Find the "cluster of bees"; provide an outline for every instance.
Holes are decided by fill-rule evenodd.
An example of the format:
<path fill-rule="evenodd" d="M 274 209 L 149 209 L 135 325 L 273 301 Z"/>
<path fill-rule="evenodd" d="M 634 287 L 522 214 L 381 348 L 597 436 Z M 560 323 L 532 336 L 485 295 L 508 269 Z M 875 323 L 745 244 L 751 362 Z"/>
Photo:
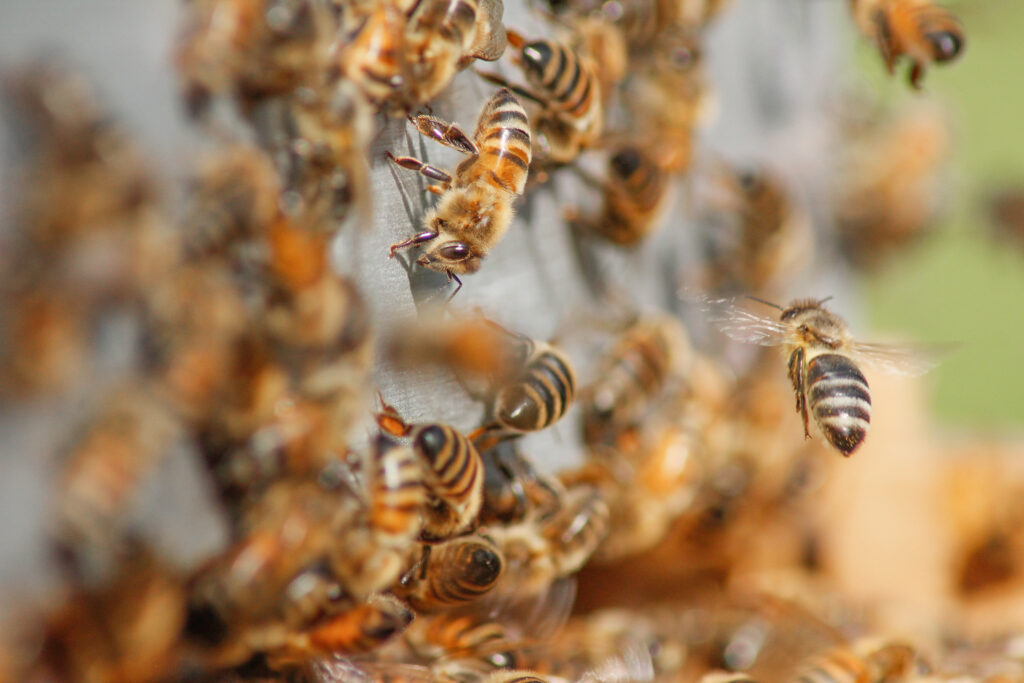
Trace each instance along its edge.
<path fill-rule="evenodd" d="M 491 683 L 594 680 L 825 681 L 1023 680 L 1024 662 L 1008 640 L 981 648 L 950 629 L 933 649 L 889 638 L 823 586 L 822 531 L 807 512 L 827 465 L 809 423 L 845 457 L 866 439 L 873 405 L 860 362 L 902 372 L 922 371 L 929 363 L 900 347 L 858 342 L 822 299 L 770 304 L 815 250 L 810 220 L 778 176 L 715 161 L 708 170 L 697 163 L 695 139 L 709 111 L 702 42 L 706 25 L 729 6 L 721 0 L 561 0 L 532 6 L 554 37 L 525 36 L 504 24 L 502 0 L 190 0 L 175 57 L 187 110 L 212 137 L 230 140 L 199 166 L 175 212 L 138 149 L 74 73 L 41 64 L 7 77 L 4 94 L 24 148 L 0 291 L 0 392 L 5 408 L 53 411 L 52 423 L 73 422 L 58 451 L 48 542 L 59 585 L 43 600 L 27 601 L 0 636 L 0 681 L 426 681 Z M 331 261 L 331 246 L 357 241 L 374 210 L 371 163 L 424 177 L 437 200 L 411 235 L 380 254 L 381 268 L 409 250 L 418 266 L 447 275 L 455 297 L 514 223 L 514 207 L 557 177 L 571 175 L 602 194 L 596 209 L 566 206 L 563 221 L 577 242 L 633 249 L 661 227 L 673 188 L 702 173 L 712 186 L 698 278 L 704 315 L 731 339 L 785 350 L 789 384 L 774 351 L 759 353 L 740 371 L 696 344 L 678 314 L 638 309 L 584 332 L 602 341 L 587 373 L 565 344 L 531 338 L 480 312 L 433 311 L 405 329 L 378 338 L 368 291 Z M 843 251 L 855 266 L 868 266 L 922 234 L 931 217 L 944 131 L 932 111 L 916 110 L 849 124 L 849 148 L 830 208 Z M 851 0 L 854 22 L 879 48 L 889 70 L 906 58 L 916 88 L 928 64 L 954 59 L 963 46 L 963 31 L 951 13 L 925 0 Z M 216 506 L 226 542 L 198 558 L 171 558 L 143 522 L 147 492 L 181 462 L 197 466 Z M 374 386 L 375 362 L 411 372 L 429 365 L 449 374 L 485 410 L 471 432 L 436 421 L 408 421 Z M 1012 579 L 1020 552 L 1016 518 L 999 507 L 993 523 L 975 523 L 960 586 L 966 594 Z M 405 116 L 418 133 L 465 156 L 452 171 L 389 149 L 386 159 L 369 158 L 375 131 Z M 471 134 L 432 112 L 457 73 L 471 69 L 492 89 Z M 546 473 L 524 452 L 523 437 L 561 422 L 577 426 L 580 465 Z M 500 59 L 513 64 L 513 79 L 480 67 Z M 765 316 L 733 297 L 739 293 L 779 311 Z M 596 291 L 610 308 L 622 307 L 598 276 Z"/>

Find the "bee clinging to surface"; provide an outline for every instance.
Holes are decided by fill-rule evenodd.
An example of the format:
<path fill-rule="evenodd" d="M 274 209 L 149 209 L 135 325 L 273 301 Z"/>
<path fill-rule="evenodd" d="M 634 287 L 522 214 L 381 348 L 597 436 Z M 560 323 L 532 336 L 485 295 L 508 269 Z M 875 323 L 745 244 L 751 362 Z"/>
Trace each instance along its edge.
<path fill-rule="evenodd" d="M 888 69 L 892 74 L 896 61 L 902 56 L 906 56 L 913 64 L 909 76 L 909 83 L 918 90 L 925 68 L 930 62 L 942 63 L 955 59 L 963 50 L 965 39 L 960 22 L 950 11 L 927 0 L 850 0 L 855 21 L 863 34 L 876 42 Z"/>
<path fill-rule="evenodd" d="M 785 308 L 764 301 L 782 311 L 778 320 L 756 314 L 736 306 L 729 300 L 708 301 L 712 308 L 720 309 L 714 319 L 726 335 L 739 341 L 769 346 L 781 345 L 788 360 L 788 373 L 796 395 L 796 410 L 802 415 L 805 438 L 809 438 L 809 412 L 830 444 L 847 457 L 862 443 L 868 431 L 872 408 L 868 384 L 856 361 L 861 361 L 892 373 L 910 375 L 923 373 L 934 365 L 931 360 L 913 354 L 903 347 L 854 341 L 846 323 L 840 317 L 824 308 L 826 300 L 805 299 L 793 301 Z"/>
<path fill-rule="evenodd" d="M 376 418 L 381 428 L 394 436 L 411 436 L 413 449 L 424 467 L 424 483 L 429 493 L 427 502 L 423 509 L 423 539 L 439 540 L 463 533 L 475 523 L 483 500 L 484 468 L 476 448 L 466 436 L 447 424 L 428 424 L 407 425 L 394 408 L 383 403 L 381 398 L 382 409 Z"/>
<path fill-rule="evenodd" d="M 592 60 L 561 42 L 545 39 L 530 41 L 509 30 L 508 35 L 509 43 L 519 50 L 516 60 L 532 90 L 509 84 L 503 77 L 493 74 L 481 74 L 487 80 L 511 89 L 515 92 L 541 105 L 541 112 L 535 125 L 542 145 L 544 163 L 567 164 L 576 159 L 581 150 L 596 144 L 603 130 L 604 108 L 602 103 L 601 84 Z"/>
<path fill-rule="evenodd" d="M 420 133 L 471 156 L 459 164 L 454 175 L 411 157 L 389 157 L 399 166 L 416 171 L 440 184 L 427 188 L 441 196 L 436 208 L 424 217 L 424 230 L 411 238 L 390 247 L 389 254 L 392 258 L 397 250 L 419 244 L 430 243 L 417 262 L 430 269 L 445 273 L 462 287 L 458 276 L 477 272 L 483 258 L 503 236 L 513 217 L 512 201 L 523 192 L 532 156 L 530 125 L 522 105 L 508 89 L 501 89 L 484 105 L 472 140 L 456 126 L 430 116 L 420 115 L 413 120 Z"/>

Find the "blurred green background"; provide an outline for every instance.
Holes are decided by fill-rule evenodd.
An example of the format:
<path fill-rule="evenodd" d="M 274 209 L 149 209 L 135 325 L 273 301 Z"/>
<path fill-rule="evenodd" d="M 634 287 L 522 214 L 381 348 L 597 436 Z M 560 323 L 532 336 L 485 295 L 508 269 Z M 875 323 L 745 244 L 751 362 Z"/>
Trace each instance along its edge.
<path fill-rule="evenodd" d="M 952 165 L 945 217 L 935 232 L 910 251 L 889 263 L 869 280 L 866 293 L 870 319 L 876 334 L 896 332 L 930 342 L 958 342 L 963 346 L 930 375 L 932 411 L 942 424 L 1014 431 L 1024 426 L 1024 248 L 993 237 L 986 201 L 995 190 L 1024 183 L 1024 2 L 1005 0 L 966 0 L 947 4 L 965 24 L 966 50 L 959 61 L 931 68 L 924 79 L 925 97 L 936 98 L 951 114 L 953 132 Z M 864 77 L 892 98 L 922 96 L 912 93 L 905 82 L 906 64 L 895 79 L 888 78 L 876 49 L 860 40 L 857 64 Z"/>

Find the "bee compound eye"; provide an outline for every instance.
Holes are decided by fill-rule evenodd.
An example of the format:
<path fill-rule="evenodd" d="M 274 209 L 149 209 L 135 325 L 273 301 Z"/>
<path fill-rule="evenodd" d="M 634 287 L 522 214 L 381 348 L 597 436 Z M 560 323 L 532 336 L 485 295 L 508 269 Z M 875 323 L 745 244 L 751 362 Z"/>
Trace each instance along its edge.
<path fill-rule="evenodd" d="M 950 31 L 940 31 L 927 34 L 926 38 L 931 45 L 934 59 L 938 62 L 948 61 L 955 58 L 962 51 L 963 42 L 961 37 L 955 33 Z"/>
<path fill-rule="evenodd" d="M 469 248 L 466 244 L 460 242 L 443 246 L 439 251 L 439 255 L 446 260 L 451 261 L 462 261 L 466 260 L 471 256 L 471 252 Z"/>

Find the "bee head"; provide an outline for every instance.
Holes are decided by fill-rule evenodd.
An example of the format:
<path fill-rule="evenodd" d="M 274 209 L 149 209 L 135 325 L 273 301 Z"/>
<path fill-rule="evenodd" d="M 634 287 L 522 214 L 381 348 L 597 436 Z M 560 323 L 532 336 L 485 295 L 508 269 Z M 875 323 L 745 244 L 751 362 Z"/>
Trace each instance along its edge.
<path fill-rule="evenodd" d="M 959 30 L 943 30 L 926 33 L 925 38 L 930 45 L 933 59 L 937 62 L 944 62 L 952 60 L 958 56 L 963 47 L 963 37 Z"/>
<path fill-rule="evenodd" d="M 450 272 L 456 275 L 471 274 L 476 272 L 480 267 L 481 259 L 466 242 L 455 240 L 449 240 L 433 246 L 418 260 L 419 264 L 432 269 Z"/>

